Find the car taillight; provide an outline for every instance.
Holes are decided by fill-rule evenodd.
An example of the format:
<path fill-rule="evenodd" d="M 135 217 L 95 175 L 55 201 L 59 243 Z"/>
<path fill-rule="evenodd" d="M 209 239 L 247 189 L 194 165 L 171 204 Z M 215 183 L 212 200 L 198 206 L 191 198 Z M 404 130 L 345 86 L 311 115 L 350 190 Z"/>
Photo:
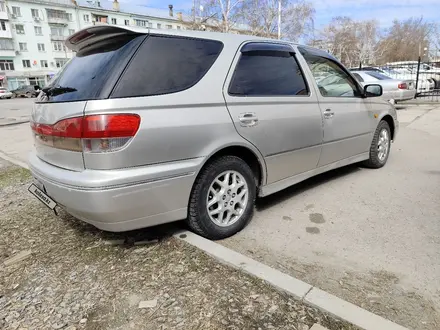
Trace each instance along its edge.
<path fill-rule="evenodd" d="M 140 117 L 135 114 L 110 114 L 108 115 L 93 115 L 82 117 L 76 117 L 62 120 L 52 125 L 42 124 L 31 122 L 31 127 L 35 135 L 37 142 L 56 148 L 73 151 L 80 151 L 92 153 L 99 153 L 117 151 L 126 145 L 135 135 L 139 129 L 140 121 Z"/>
<path fill-rule="evenodd" d="M 399 84 L 398 85 L 398 89 L 407 89 L 408 87 L 407 88 L 407 83 L 401 83 Z"/>

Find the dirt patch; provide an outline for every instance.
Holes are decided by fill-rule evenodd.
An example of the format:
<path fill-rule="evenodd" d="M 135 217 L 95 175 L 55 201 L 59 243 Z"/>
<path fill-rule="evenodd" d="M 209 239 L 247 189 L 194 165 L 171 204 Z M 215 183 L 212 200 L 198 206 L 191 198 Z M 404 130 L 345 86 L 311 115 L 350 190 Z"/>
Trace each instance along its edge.
<path fill-rule="evenodd" d="M 167 226 L 121 234 L 104 233 L 61 212 L 58 218 L 26 191 L 30 176 L 26 171 L 11 166 L 0 170 L 0 209 L 0 263 L 23 250 L 31 250 L 31 256 L 8 267 L 3 267 L 0 276 L 0 328 L 11 329 L 25 328 L 32 329 L 199 329 L 307 329 L 316 322 L 330 329 L 355 329 L 350 326 L 275 290 L 262 281 L 219 263 L 195 248 L 171 237 Z M 139 302 L 156 299 L 157 303 L 147 304 L 155 307 L 139 308 Z M 157 243 L 134 245 L 137 241 L 158 239 Z"/>

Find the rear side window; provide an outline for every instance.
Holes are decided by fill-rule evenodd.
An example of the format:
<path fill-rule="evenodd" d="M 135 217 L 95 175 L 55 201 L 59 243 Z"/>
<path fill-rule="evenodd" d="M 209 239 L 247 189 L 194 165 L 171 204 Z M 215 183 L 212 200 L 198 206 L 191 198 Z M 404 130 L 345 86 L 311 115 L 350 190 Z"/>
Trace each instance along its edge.
<path fill-rule="evenodd" d="M 126 65 L 129 59 L 136 49 L 145 38 L 145 35 L 126 35 L 119 37 L 95 43 L 79 51 L 73 59 L 68 62 L 52 80 L 49 85 L 43 89 L 45 96 L 37 101 L 50 102 L 77 101 L 107 98 L 117 79 Z"/>
<path fill-rule="evenodd" d="M 272 51 L 250 51 L 242 54 L 235 71 L 229 89 L 229 94 L 239 96 L 278 96 L 307 95 L 308 91 L 306 83 L 302 72 L 293 54 L 288 52 Z"/>
<path fill-rule="evenodd" d="M 209 70 L 219 55 L 223 47 L 221 42 L 210 40 L 186 38 L 180 37 L 150 36 L 141 46 L 117 84 L 110 98 L 115 98 L 158 95 L 178 92 L 189 88 L 196 84 Z"/>

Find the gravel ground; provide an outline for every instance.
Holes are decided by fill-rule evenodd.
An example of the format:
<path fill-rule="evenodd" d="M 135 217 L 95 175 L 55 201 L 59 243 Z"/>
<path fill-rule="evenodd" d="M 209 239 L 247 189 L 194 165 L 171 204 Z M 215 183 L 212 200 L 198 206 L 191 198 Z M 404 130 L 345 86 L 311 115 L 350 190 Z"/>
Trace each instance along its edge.
<path fill-rule="evenodd" d="M 0 328 L 9 329 L 226 329 L 291 329 L 306 330 L 317 322 L 330 329 L 354 329 L 354 327 L 324 314 L 319 311 L 276 291 L 263 282 L 217 262 L 197 249 L 171 237 L 167 232 L 167 226 L 152 229 L 121 234 L 104 233 L 61 212 L 58 218 L 27 192 L 27 187 L 31 179 L 27 171 L 0 161 L 0 262 L 7 263 L 10 258 L 22 253 L 24 259 L 9 266 L 1 265 L 0 278 Z M 145 308 L 139 308 L 140 304 L 145 304 Z M 150 241 L 144 244 L 142 240 Z"/>

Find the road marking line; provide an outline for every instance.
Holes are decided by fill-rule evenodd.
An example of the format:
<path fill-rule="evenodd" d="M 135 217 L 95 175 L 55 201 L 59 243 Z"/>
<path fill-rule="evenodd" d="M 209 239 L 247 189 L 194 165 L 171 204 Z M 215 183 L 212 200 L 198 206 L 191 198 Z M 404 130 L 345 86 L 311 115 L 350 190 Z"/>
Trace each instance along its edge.
<path fill-rule="evenodd" d="M 347 322 L 366 330 L 408 330 L 406 328 L 337 297 L 293 277 L 232 250 L 219 244 L 188 231 L 182 231 L 175 234 L 174 236 L 200 249 L 206 253 L 226 264 L 243 271 L 260 279 L 264 280 L 277 288 L 287 293 L 304 302 Z"/>

